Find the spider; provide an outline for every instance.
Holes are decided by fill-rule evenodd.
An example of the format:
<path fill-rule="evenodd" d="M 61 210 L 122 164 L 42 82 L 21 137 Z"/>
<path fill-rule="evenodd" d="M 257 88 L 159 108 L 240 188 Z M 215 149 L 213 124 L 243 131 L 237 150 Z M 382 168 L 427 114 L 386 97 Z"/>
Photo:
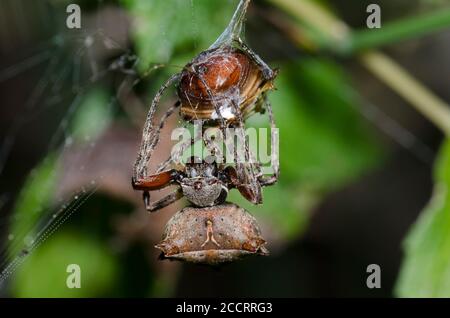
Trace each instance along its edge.
<path fill-rule="evenodd" d="M 251 188 L 246 184 L 242 184 L 238 178 L 236 169 L 232 166 L 225 166 L 222 164 L 217 164 L 214 157 L 208 157 L 199 163 L 200 158 L 192 157 L 180 170 L 172 169 L 149 176 L 147 178 L 138 180 L 133 179 L 132 183 L 134 190 L 144 190 L 144 201 L 147 212 L 155 212 L 167 206 L 184 197 L 195 207 L 209 207 L 219 205 L 225 203 L 230 188 L 236 188 L 245 198 L 251 202 L 257 202 L 262 199 L 254 196 L 261 193 L 261 191 L 253 192 Z M 178 184 L 178 189 L 158 201 L 151 203 L 150 198 L 149 191 L 160 190 L 174 184 Z M 271 178 L 267 179 L 261 176 L 254 185 L 260 189 L 263 186 L 268 186 L 274 184 L 274 179 Z"/>
<path fill-rule="evenodd" d="M 242 0 L 230 25 L 224 33 L 227 37 L 228 29 L 232 30 L 231 35 L 231 40 L 221 38 L 209 49 L 202 52 L 184 67 L 180 73 L 172 75 L 156 94 L 151 104 L 144 128 L 140 150 L 133 171 L 133 188 L 144 190 L 144 198 L 148 201 L 149 196 L 148 191 L 153 190 L 154 182 L 171 179 L 167 167 L 182 156 L 182 152 L 197 140 L 190 141 L 181 147 L 176 155 L 169 158 L 158 166 L 157 175 L 147 176 L 147 165 L 154 149 L 159 141 L 160 132 L 168 118 L 179 108 L 181 118 L 187 123 L 201 121 L 203 129 L 210 127 L 220 127 L 224 136 L 226 127 L 243 128 L 245 120 L 253 114 L 258 113 L 263 114 L 267 109 L 272 130 L 272 145 L 277 138 L 277 133 L 271 106 L 267 99 L 266 93 L 274 88 L 274 81 L 278 73 L 277 69 L 273 70 L 254 52 L 246 45 L 238 35 L 245 12 L 250 0 Z M 237 184 L 244 190 L 240 191 L 247 199 L 256 204 L 262 203 L 261 184 L 265 185 L 274 184 L 278 178 L 279 170 L 277 159 L 273 166 L 274 174 L 265 178 L 261 174 L 259 162 L 250 162 L 254 156 L 249 149 L 247 139 L 240 128 L 240 138 L 245 141 L 245 163 L 239 163 L 235 157 Z M 163 114 L 158 127 L 154 128 L 153 119 L 161 98 L 165 91 L 173 84 L 177 84 L 178 101 Z M 272 147 L 272 159 L 276 154 L 276 147 Z M 150 188 L 141 185 L 151 184 Z"/>

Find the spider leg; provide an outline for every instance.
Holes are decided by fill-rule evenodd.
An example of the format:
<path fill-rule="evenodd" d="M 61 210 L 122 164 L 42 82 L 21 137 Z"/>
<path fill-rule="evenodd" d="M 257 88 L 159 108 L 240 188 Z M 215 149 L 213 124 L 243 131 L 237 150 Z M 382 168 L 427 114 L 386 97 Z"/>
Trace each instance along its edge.
<path fill-rule="evenodd" d="M 175 202 L 183 197 L 183 193 L 180 187 L 178 189 L 159 200 L 150 204 L 149 196 L 147 201 L 146 202 L 144 198 L 145 206 L 146 210 L 149 212 L 155 212 Z M 145 191 L 144 194 L 146 193 Z"/>
<path fill-rule="evenodd" d="M 275 184 L 278 180 L 280 171 L 278 153 L 278 143 L 279 141 L 278 130 L 276 126 L 272 108 L 271 104 L 266 95 L 263 95 L 264 102 L 266 106 L 268 111 L 271 128 L 271 158 L 272 166 L 274 171 L 273 175 L 269 176 L 261 176 L 259 179 L 261 186 L 267 186 Z"/>
<path fill-rule="evenodd" d="M 158 173 L 164 170 L 166 170 L 169 165 L 174 162 L 178 162 L 182 161 L 180 159 L 183 154 L 189 147 L 193 145 L 198 141 L 202 139 L 202 134 L 198 131 L 196 136 L 190 140 L 186 141 L 182 144 L 180 146 L 177 152 L 173 154 L 159 165 L 157 171 Z"/>
<path fill-rule="evenodd" d="M 171 169 L 160 173 L 143 178 L 139 179 L 132 178 L 132 185 L 135 190 L 143 190 L 143 199 L 145 206 L 148 211 L 152 212 L 161 208 L 173 202 L 180 198 L 174 193 L 169 195 L 165 198 L 158 201 L 154 203 L 150 203 L 150 191 L 163 189 L 173 183 L 178 181 L 184 177 L 183 173 L 175 169 Z"/>
<path fill-rule="evenodd" d="M 184 177 L 183 173 L 175 169 L 171 169 L 163 172 L 141 178 L 132 178 L 132 187 L 136 190 L 151 191 L 163 189 L 171 184 L 180 180 Z"/>
<path fill-rule="evenodd" d="M 159 130 L 155 131 L 154 132 L 153 121 L 156 110 L 157 105 L 158 105 L 163 94 L 167 88 L 178 80 L 179 80 L 180 74 L 175 74 L 169 78 L 167 82 L 161 87 L 155 96 L 151 104 L 150 109 L 147 116 L 145 125 L 144 126 L 142 139 L 140 149 L 134 166 L 133 173 L 134 178 L 145 176 L 147 171 L 147 165 L 150 159 L 151 153 L 153 149 L 159 140 Z M 164 125 L 164 121 L 172 114 L 175 108 L 179 107 L 181 103 L 177 102 L 174 106 L 170 108 L 162 118 L 159 126 L 160 128 Z"/>
<path fill-rule="evenodd" d="M 167 119 L 173 114 L 176 109 L 180 107 L 181 103 L 179 100 L 173 104 L 166 112 L 161 118 L 160 121 L 155 138 L 153 141 L 152 147 L 151 149 L 152 151 L 154 147 L 159 141 L 159 135 L 160 131 L 164 128 L 164 125 Z"/>
<path fill-rule="evenodd" d="M 144 71 L 141 76 L 133 81 L 132 86 L 133 87 L 135 87 L 136 86 L 146 78 L 150 76 L 153 72 L 159 69 L 167 66 L 167 65 L 160 63 L 151 63 Z M 137 58 L 136 63 L 136 65 L 139 61 Z"/>
<path fill-rule="evenodd" d="M 239 37 L 233 40 L 237 42 L 237 43 L 239 47 L 247 53 L 262 70 L 263 75 L 265 80 L 270 81 L 268 80 L 272 80 L 276 77 L 277 73 L 277 70 L 272 70 L 268 64 L 263 61 L 255 52 L 253 52 L 251 48 L 246 44 L 245 45 L 244 41 Z"/>
<path fill-rule="evenodd" d="M 259 204 L 262 203 L 262 198 L 261 187 L 256 174 L 255 171 L 259 172 L 259 164 L 250 149 L 249 144 L 244 131 L 245 126 L 243 120 L 237 101 L 233 100 L 232 102 L 238 121 L 237 127 L 240 135 L 239 138 L 244 141 L 244 163 L 238 162 L 237 149 L 235 147 L 235 161 L 238 183 L 237 187 L 240 192 L 246 199 L 255 204 Z"/>

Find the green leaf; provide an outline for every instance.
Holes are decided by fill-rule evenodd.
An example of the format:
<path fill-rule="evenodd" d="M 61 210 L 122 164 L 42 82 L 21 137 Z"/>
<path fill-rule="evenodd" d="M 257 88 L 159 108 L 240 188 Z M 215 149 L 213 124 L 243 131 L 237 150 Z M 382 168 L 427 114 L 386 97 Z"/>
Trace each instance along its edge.
<path fill-rule="evenodd" d="M 114 255 L 109 252 L 106 246 L 84 234 L 66 231 L 59 232 L 32 254 L 28 258 L 15 275 L 12 288 L 13 292 L 16 297 L 97 297 L 106 295 L 108 291 L 113 290 L 114 278 L 117 274 L 118 269 Z M 68 277 L 71 273 L 65 272 L 69 264 L 77 264 L 80 268 L 81 288 L 68 288 L 66 282 Z"/>
<path fill-rule="evenodd" d="M 24 245 L 27 245 L 37 230 L 39 222 L 43 220 L 52 211 L 51 206 L 56 187 L 59 156 L 57 153 L 49 153 L 31 172 L 22 188 L 22 190 L 16 203 L 11 221 L 10 230 L 8 237 L 11 241 L 9 247 L 9 255 L 12 257 L 18 254 Z M 93 139 L 105 129 L 109 123 L 111 118 L 111 114 L 107 96 L 103 90 L 92 90 L 84 99 L 76 111 L 70 123 L 71 133 L 68 139 L 74 139 L 77 141 L 82 142 Z"/>
<path fill-rule="evenodd" d="M 8 254 L 12 257 L 16 256 L 23 247 L 23 244 L 28 244 L 27 240 L 33 236 L 36 229 L 36 225 L 42 216 L 46 214 L 56 188 L 56 183 L 57 177 L 56 170 L 58 161 L 56 154 L 49 154 L 39 165 L 32 170 L 20 193 L 13 212 L 11 219 L 9 239 L 11 244 L 9 246 Z"/>
<path fill-rule="evenodd" d="M 450 183 L 450 142 L 448 139 L 443 145 L 435 167 L 435 187 L 432 199 L 422 213 L 408 235 L 404 243 L 405 256 L 396 288 L 396 294 L 401 297 L 450 297 Z"/>
<path fill-rule="evenodd" d="M 81 142 L 94 139 L 106 129 L 112 118 L 111 108 L 112 103 L 108 101 L 108 95 L 103 89 L 94 89 L 89 91 L 87 95 L 84 98 L 77 110 L 71 123 L 72 129 L 72 138 Z"/>
<path fill-rule="evenodd" d="M 144 65 L 151 63 L 162 63 L 170 61 L 173 55 L 187 53 L 199 52 L 208 48 L 222 32 L 226 27 L 238 3 L 237 1 L 186 0 L 161 1 L 157 0 L 121 0 L 133 17 L 133 25 L 132 32 L 138 53 Z"/>

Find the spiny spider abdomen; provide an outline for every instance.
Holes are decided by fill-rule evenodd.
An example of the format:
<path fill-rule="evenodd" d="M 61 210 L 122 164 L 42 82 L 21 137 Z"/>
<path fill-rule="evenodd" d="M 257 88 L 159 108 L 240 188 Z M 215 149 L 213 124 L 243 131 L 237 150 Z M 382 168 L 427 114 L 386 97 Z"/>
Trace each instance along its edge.
<path fill-rule="evenodd" d="M 265 256 L 269 254 L 266 244 L 258 224 L 253 216 L 247 211 L 234 204 L 226 203 L 224 204 L 201 208 L 187 207 L 173 215 L 167 224 L 164 232 L 163 239 L 156 247 L 162 251 L 161 258 L 213 265 L 229 262 L 252 255 L 258 255 Z"/>

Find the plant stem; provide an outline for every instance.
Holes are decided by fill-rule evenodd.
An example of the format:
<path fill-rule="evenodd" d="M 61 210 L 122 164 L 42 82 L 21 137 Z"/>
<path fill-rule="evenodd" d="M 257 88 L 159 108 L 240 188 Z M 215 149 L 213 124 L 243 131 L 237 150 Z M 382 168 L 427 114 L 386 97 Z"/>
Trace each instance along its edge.
<path fill-rule="evenodd" d="M 389 23 L 383 24 L 382 28 L 378 29 L 372 29 L 353 32 L 349 46 L 349 51 L 355 51 L 378 47 L 408 39 L 414 38 L 426 35 L 444 28 L 450 26 L 450 7 L 439 11 L 426 14 L 420 16 L 416 16 Z"/>
<path fill-rule="evenodd" d="M 371 72 L 388 85 L 412 105 L 445 133 L 450 136 L 450 108 L 444 101 L 435 95 L 425 86 L 413 77 L 394 61 L 382 53 L 375 51 L 369 51 L 360 55 L 359 59 Z"/>
<path fill-rule="evenodd" d="M 450 106 L 417 80 L 392 59 L 380 52 L 375 50 L 370 50 L 357 56 L 360 62 L 374 75 L 395 91 L 406 100 L 428 119 L 432 122 L 448 136 L 450 136 Z M 290 14 L 308 24 L 325 35 L 332 41 L 338 43 L 347 43 L 351 35 L 351 30 L 345 23 L 337 18 L 317 4 L 310 0 L 267 0 Z M 292 23 L 293 30 L 299 28 Z"/>

